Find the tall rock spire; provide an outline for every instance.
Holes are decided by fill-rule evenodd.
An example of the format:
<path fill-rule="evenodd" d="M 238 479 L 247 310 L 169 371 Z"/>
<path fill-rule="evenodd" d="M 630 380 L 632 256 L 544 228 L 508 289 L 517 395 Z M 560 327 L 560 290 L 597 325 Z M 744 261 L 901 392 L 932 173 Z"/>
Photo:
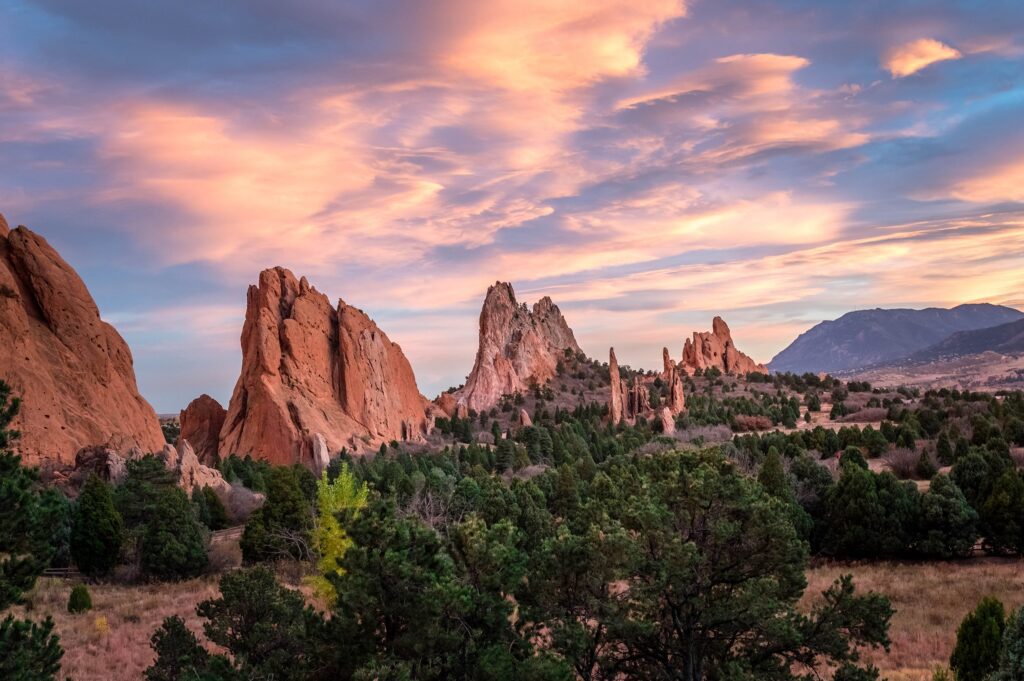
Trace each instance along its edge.
<path fill-rule="evenodd" d="M 504 282 L 497 282 L 488 289 L 479 319 L 479 343 L 474 365 L 465 385 L 454 394 L 457 404 L 480 411 L 495 405 L 503 395 L 527 390 L 534 383 L 540 385 L 555 376 L 557 365 L 567 349 L 574 353 L 581 352 L 572 331 L 558 308 L 549 297 L 542 298 L 530 309 L 524 304 L 518 304 L 511 285 Z"/>
<path fill-rule="evenodd" d="M 341 301 L 334 308 L 327 297 L 286 269 L 278 267 L 262 271 L 258 285 L 249 287 L 246 317 L 241 335 L 242 367 L 220 435 L 219 456 L 247 454 L 279 464 L 303 463 L 314 468 L 322 464 L 324 446 L 333 454 L 345 447 L 357 451 L 387 440 L 419 440 L 427 430 L 426 400 L 418 391 L 411 366 L 399 347 L 363 312 Z"/>

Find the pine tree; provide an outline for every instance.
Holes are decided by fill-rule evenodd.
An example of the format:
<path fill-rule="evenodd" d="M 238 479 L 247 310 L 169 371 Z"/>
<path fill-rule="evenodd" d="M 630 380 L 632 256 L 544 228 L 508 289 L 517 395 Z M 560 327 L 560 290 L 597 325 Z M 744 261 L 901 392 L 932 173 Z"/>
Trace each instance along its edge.
<path fill-rule="evenodd" d="M 177 579 L 195 576 L 201 573 L 208 563 L 204 531 L 184 492 L 177 488 L 163 492 L 157 503 L 153 514 L 146 525 L 141 546 L 141 557 L 142 567 L 146 574 L 162 579 Z"/>
<path fill-rule="evenodd" d="M 770 446 L 764 462 L 758 476 L 758 480 L 768 493 L 775 497 L 787 500 L 792 499 L 792 493 L 778 450 L 775 446 Z"/>
<path fill-rule="evenodd" d="M 975 610 L 967 615 L 959 625 L 955 647 L 950 659 L 950 666 L 956 673 L 957 681 L 984 681 L 995 668 L 1000 655 L 1005 624 L 1005 612 L 1003 604 L 995 598 L 985 597 L 979 603 Z"/>
<path fill-rule="evenodd" d="M 71 553 L 76 565 L 82 573 L 91 576 L 101 576 L 109 573 L 118 561 L 124 537 L 124 527 L 122 519 L 115 507 L 109 485 L 92 473 L 82 489 L 73 512 L 71 543 Z"/>
<path fill-rule="evenodd" d="M 18 437 L 18 433 L 8 427 L 20 409 L 20 400 L 11 396 L 9 387 L 0 380 L 0 612 L 22 601 L 23 593 L 32 588 L 54 551 L 51 540 L 54 529 L 51 515 L 45 507 L 37 487 L 38 478 L 35 470 L 22 468 L 19 457 L 8 449 Z M 53 622 L 49 617 L 38 623 L 8 615 L 0 621 L 0 678 L 12 681 L 51 681 L 59 671 L 63 651 L 53 630 Z"/>

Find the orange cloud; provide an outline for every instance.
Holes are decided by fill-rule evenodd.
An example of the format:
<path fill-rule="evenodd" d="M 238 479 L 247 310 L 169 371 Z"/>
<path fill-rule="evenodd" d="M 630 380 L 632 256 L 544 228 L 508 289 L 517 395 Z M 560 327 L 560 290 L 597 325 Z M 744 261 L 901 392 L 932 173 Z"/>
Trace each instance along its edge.
<path fill-rule="evenodd" d="M 582 3 L 574 0 L 499 0 L 495 2 L 459 4 L 459 12 L 470 16 L 461 19 L 468 26 L 448 47 L 442 59 L 444 65 L 477 79 L 488 86 L 535 93 L 539 90 L 562 90 L 586 85 L 603 78 L 635 75 L 642 71 L 642 54 L 645 43 L 660 24 L 686 14 L 685 4 L 679 0 L 597 0 Z"/>
<path fill-rule="evenodd" d="M 891 74 L 893 78 L 899 78 L 911 75 L 934 63 L 947 60 L 959 59 L 963 55 L 958 50 L 935 39 L 922 38 L 891 49 L 884 58 L 883 65 Z"/>
<path fill-rule="evenodd" d="M 987 168 L 973 177 L 958 182 L 949 190 L 952 196 L 963 201 L 988 203 L 1004 201 L 1024 201 L 1024 161 L 1017 160 Z"/>

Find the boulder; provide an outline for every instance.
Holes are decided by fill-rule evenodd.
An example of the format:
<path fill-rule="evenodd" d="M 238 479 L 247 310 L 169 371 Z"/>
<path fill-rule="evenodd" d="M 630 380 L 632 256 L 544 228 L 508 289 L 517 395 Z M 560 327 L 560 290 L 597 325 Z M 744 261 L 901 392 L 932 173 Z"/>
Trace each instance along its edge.
<path fill-rule="evenodd" d="M 179 415 L 180 431 L 180 438 L 188 441 L 193 447 L 200 461 L 209 466 L 215 466 L 219 464 L 219 437 L 227 412 L 218 401 L 208 395 L 203 394 L 191 402 Z"/>
<path fill-rule="evenodd" d="M 5 220 L 0 225 L 0 378 L 11 386 L 13 393 L 22 398 L 22 408 L 13 426 L 22 433 L 15 447 L 27 464 L 56 468 L 73 466 L 81 448 L 100 444 L 121 455 L 133 447 L 146 451 L 157 451 L 165 442 L 156 413 L 138 391 L 131 352 L 115 328 L 101 320 L 99 310 L 80 276 L 42 237 L 22 226 L 10 231 Z"/>
<path fill-rule="evenodd" d="M 450 418 L 456 414 L 457 401 L 455 395 L 449 392 L 445 392 L 440 395 L 434 400 L 434 404 L 442 411 L 443 411 L 445 416 Z"/>
<path fill-rule="evenodd" d="M 555 376 L 558 362 L 564 355 L 566 350 L 576 353 L 581 352 L 572 331 L 558 308 L 549 297 L 542 298 L 531 309 L 518 303 L 511 285 L 503 282 L 497 282 L 488 289 L 479 319 L 479 343 L 474 365 L 465 385 L 455 393 L 456 400 L 465 404 L 468 409 L 483 411 L 497 404 L 503 395 L 526 391 L 533 384 L 541 385 Z"/>
<path fill-rule="evenodd" d="M 333 307 L 327 297 L 286 269 L 278 267 L 261 272 L 258 285 L 249 287 L 246 316 L 241 337 L 242 367 L 220 435 L 219 455 L 248 455 L 277 464 L 302 463 L 312 467 L 319 433 L 329 450 L 371 451 L 385 441 L 418 438 L 426 431 L 428 401 L 418 392 L 412 369 L 402 351 L 366 314 L 342 301 Z"/>
<path fill-rule="evenodd" d="M 525 427 L 528 426 L 532 426 L 532 420 L 529 414 L 526 410 L 521 408 L 519 411 L 519 424 Z"/>
<path fill-rule="evenodd" d="M 730 329 L 721 317 L 716 316 L 713 320 L 712 332 L 694 332 L 692 338 L 685 340 L 681 364 L 690 376 L 698 370 L 717 368 L 726 374 L 743 375 L 754 372 L 768 373 L 768 369 L 737 349 L 732 338 Z"/>
<path fill-rule="evenodd" d="M 111 448 L 103 445 L 92 445 L 80 449 L 75 456 L 73 477 L 78 484 L 82 483 L 90 474 L 94 473 L 104 481 L 115 483 L 121 482 L 126 477 L 126 460 Z"/>

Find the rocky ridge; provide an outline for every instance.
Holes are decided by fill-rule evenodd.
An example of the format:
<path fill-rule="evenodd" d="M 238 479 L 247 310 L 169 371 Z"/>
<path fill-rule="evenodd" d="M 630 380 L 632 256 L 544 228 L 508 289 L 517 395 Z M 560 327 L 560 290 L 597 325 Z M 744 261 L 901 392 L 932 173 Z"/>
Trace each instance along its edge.
<path fill-rule="evenodd" d="M 59 468 L 73 465 L 77 451 L 89 445 L 104 445 L 122 454 L 133 448 L 157 452 L 165 442 L 155 412 L 138 391 L 131 352 L 117 330 L 102 320 L 96 304 L 79 275 L 42 237 L 22 226 L 12 230 L 0 215 L 0 378 L 11 386 L 13 393 L 24 400 L 14 426 L 22 433 L 16 448 L 28 464 Z"/>

